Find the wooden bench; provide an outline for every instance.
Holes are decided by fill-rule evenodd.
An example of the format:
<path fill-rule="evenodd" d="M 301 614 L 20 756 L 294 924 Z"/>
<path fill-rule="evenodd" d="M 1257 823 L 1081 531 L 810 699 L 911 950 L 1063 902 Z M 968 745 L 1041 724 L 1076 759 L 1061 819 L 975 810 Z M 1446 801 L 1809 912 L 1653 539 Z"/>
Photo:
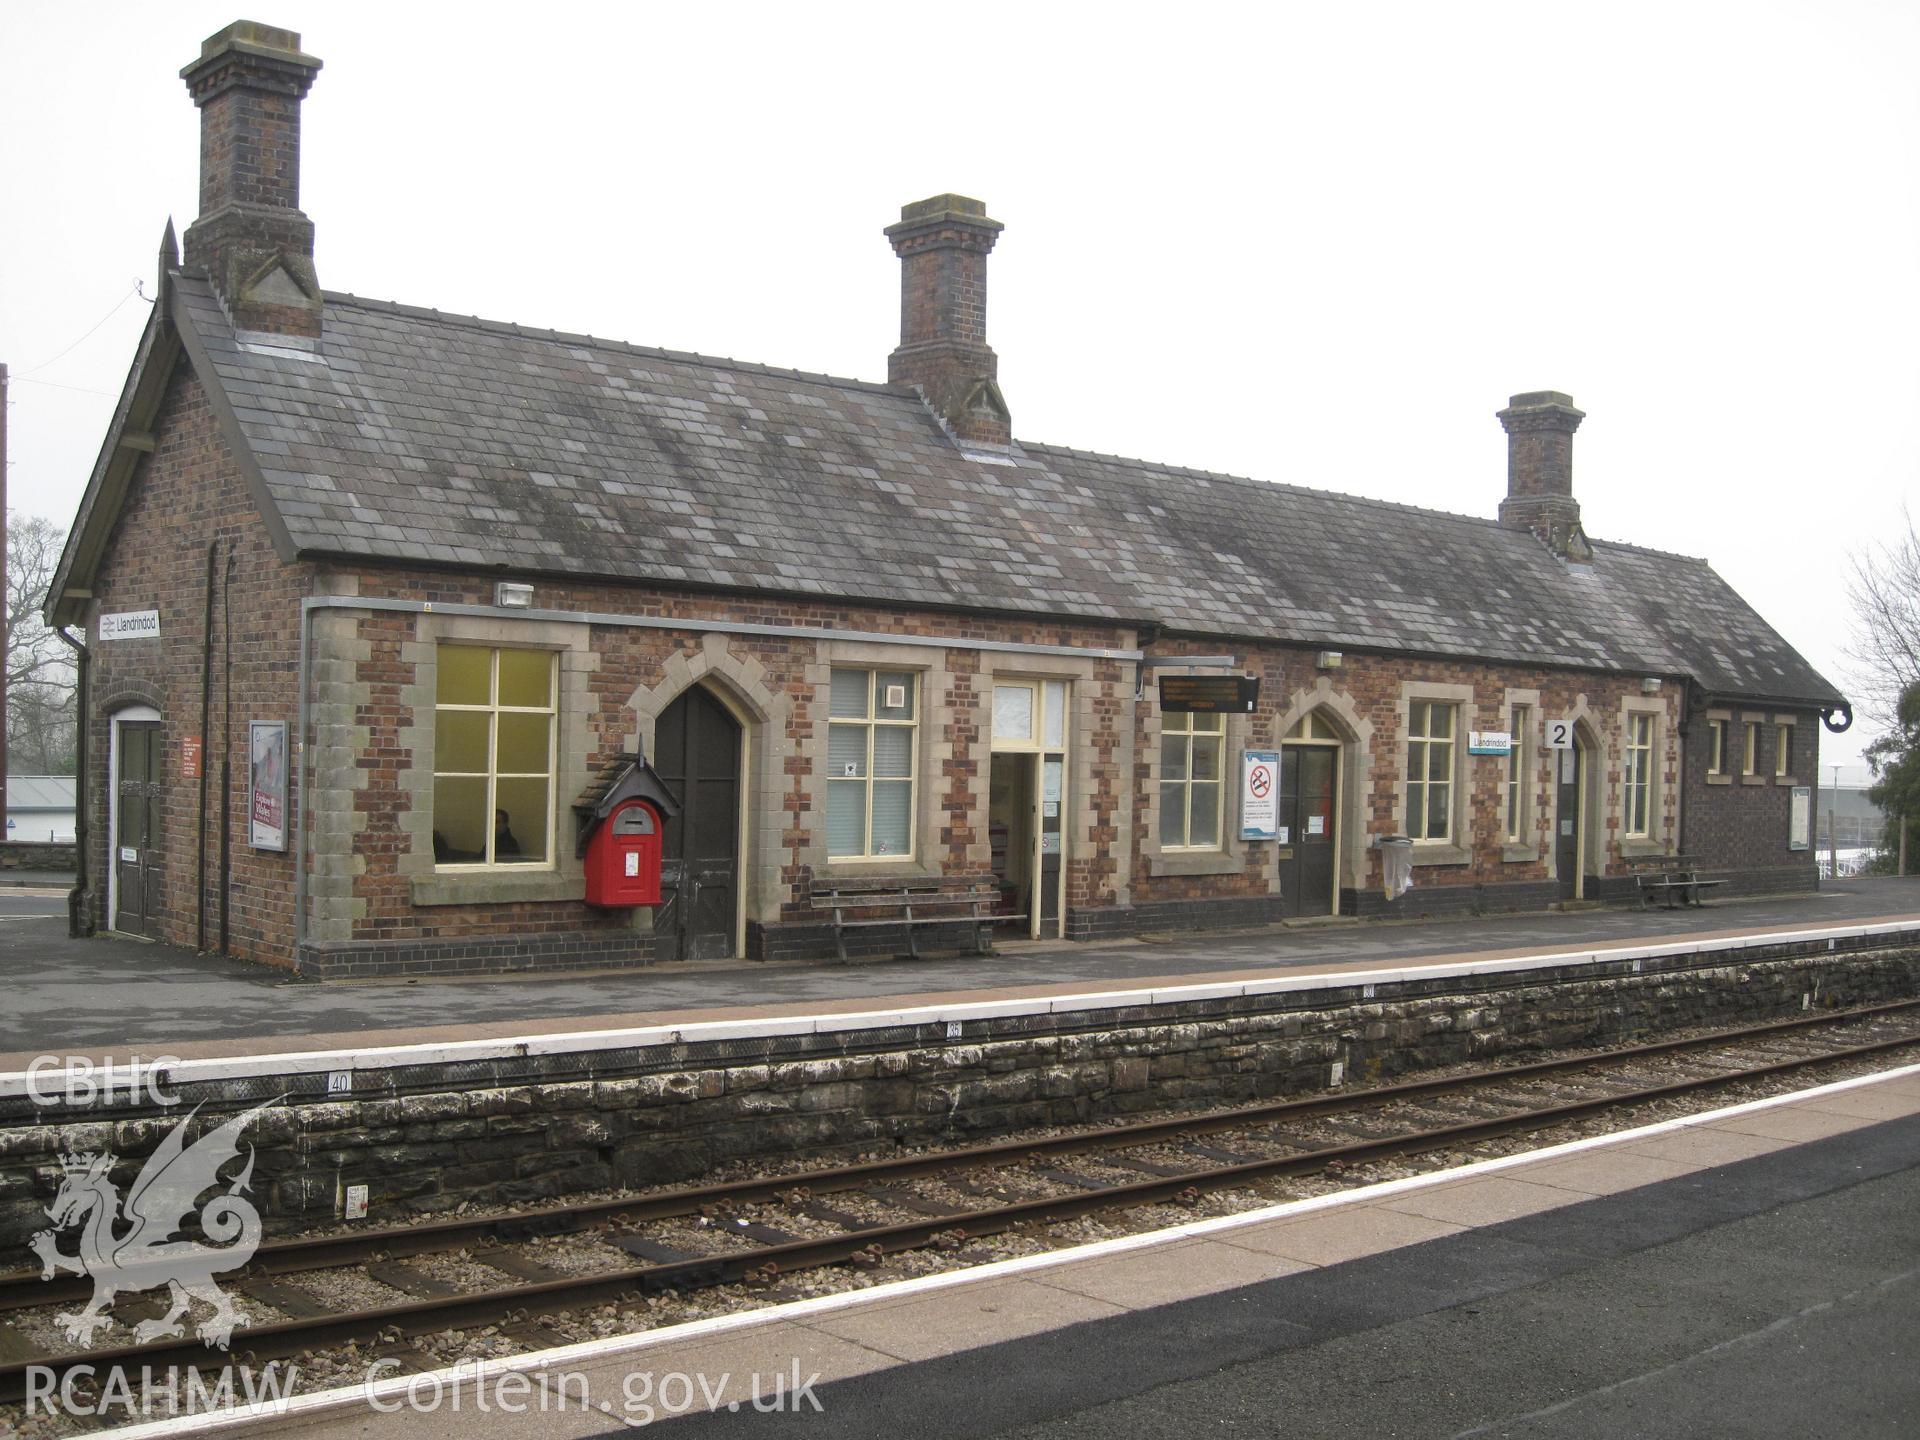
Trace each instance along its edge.
<path fill-rule="evenodd" d="M 1647 910 L 1649 898 L 1658 898 L 1664 908 L 1671 909 L 1691 903 L 1698 907 L 1702 902 L 1702 893 L 1726 882 L 1700 878 L 1698 862 L 1690 857 L 1674 855 L 1635 858 L 1628 865 L 1636 884 L 1636 896 L 1640 909 Z"/>
<path fill-rule="evenodd" d="M 929 881 L 847 880 L 813 887 L 814 908 L 831 910 L 838 958 L 847 961 L 847 932 L 854 929 L 888 926 L 906 928 L 909 958 L 918 958 L 917 934 L 922 927 L 965 924 L 971 929 L 973 954 L 990 954 L 992 927 L 1009 919 L 1024 919 L 994 913 L 1000 898 L 998 888 L 986 883 Z"/>

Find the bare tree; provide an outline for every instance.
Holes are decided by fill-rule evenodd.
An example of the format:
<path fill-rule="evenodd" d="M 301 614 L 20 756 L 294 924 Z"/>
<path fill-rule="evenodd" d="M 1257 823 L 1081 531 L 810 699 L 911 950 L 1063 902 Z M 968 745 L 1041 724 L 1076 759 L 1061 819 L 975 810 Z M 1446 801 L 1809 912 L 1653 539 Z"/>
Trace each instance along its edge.
<path fill-rule="evenodd" d="M 9 770 L 15 774 L 69 774 L 74 771 L 76 674 L 70 650 L 47 627 L 40 613 L 66 538 L 60 527 L 43 517 L 8 515 L 6 595 L 7 754 Z"/>
<path fill-rule="evenodd" d="M 1854 678 L 1865 715 L 1883 730 L 1899 730 L 1902 694 L 1920 682 L 1920 538 L 1911 515 L 1906 516 L 1906 532 L 1853 556 L 1847 594 L 1855 616 L 1855 630 L 1847 652 L 1857 668 Z"/>

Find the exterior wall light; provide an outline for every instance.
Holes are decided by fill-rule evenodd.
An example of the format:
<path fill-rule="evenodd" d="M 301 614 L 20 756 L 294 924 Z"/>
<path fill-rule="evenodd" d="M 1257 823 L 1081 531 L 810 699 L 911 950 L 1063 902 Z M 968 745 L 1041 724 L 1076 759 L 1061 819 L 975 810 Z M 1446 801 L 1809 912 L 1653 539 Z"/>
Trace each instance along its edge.
<path fill-rule="evenodd" d="M 1343 661 L 1343 652 L 1331 650 L 1318 652 L 1316 660 L 1317 667 L 1324 670 L 1341 668 Z"/>
<path fill-rule="evenodd" d="M 533 586 L 528 583 L 500 581 L 496 583 L 495 605 L 502 608 L 531 608 L 533 600 Z"/>
<path fill-rule="evenodd" d="M 1660 692 L 1663 681 L 1658 677 L 1647 677 L 1642 680 L 1641 685 L 1643 693 L 1651 695 Z"/>

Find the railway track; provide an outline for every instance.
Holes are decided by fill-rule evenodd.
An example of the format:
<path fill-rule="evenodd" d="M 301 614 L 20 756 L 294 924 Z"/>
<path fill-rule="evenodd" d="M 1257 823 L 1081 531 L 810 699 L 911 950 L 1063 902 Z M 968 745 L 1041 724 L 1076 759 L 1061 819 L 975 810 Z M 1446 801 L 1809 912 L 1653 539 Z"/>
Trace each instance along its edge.
<path fill-rule="evenodd" d="M 236 1330 L 231 1355 L 189 1338 L 71 1350 L 44 1348 L 19 1327 L 0 1324 L 0 1400 L 18 1399 L 33 1365 L 62 1375 L 75 1367 L 203 1367 L 295 1357 L 347 1344 L 400 1344 L 418 1336 L 496 1325 L 531 1349 L 557 1340 L 535 1317 L 653 1294 L 743 1282 L 770 1286 L 798 1271 L 833 1265 L 872 1266 L 904 1250 L 962 1248 L 987 1236 L 1107 1211 L 1196 1200 L 1202 1194 L 1543 1130 L 1602 1114 L 1920 1046 L 1920 1000 L 1910 1000 L 1584 1055 L 1095 1129 L 585 1203 L 266 1243 L 228 1287 L 287 1318 Z M 0 1275 L 0 1310 L 20 1318 L 90 1296 L 88 1278 L 43 1281 L 36 1271 Z M 570 1274 L 527 1242 L 573 1233 L 591 1236 L 622 1261 Z M 349 1273 L 356 1289 L 401 1297 L 388 1304 L 341 1304 L 310 1278 Z M 452 1255 L 500 1283 L 459 1284 L 414 1261 Z"/>

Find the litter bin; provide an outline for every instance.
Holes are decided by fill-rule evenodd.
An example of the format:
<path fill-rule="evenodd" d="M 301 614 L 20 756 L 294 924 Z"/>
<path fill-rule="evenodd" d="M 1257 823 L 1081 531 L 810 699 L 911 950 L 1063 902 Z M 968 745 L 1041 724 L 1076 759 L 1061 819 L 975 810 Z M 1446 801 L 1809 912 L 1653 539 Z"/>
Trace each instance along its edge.
<path fill-rule="evenodd" d="M 1411 887 L 1411 855 L 1413 843 L 1410 837 L 1396 835 L 1381 838 L 1378 843 L 1382 859 L 1383 895 L 1389 901 L 1395 900 Z"/>

